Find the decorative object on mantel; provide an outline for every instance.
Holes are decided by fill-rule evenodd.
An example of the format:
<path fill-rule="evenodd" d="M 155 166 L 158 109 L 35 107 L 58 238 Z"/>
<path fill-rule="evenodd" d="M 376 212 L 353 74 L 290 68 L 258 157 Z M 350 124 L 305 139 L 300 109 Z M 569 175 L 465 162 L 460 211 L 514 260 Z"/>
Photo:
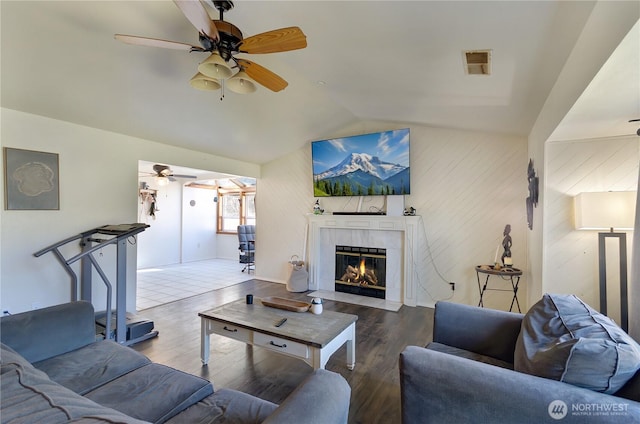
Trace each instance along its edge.
<path fill-rule="evenodd" d="M 5 210 L 59 210 L 59 167 L 58 154 L 4 147 Z"/>
<path fill-rule="evenodd" d="M 620 325 L 624 331 L 628 331 L 627 252 L 626 232 L 614 232 L 614 229 L 630 231 L 634 229 L 637 192 L 628 191 L 626 192 L 594 192 L 580 193 L 574 198 L 575 228 L 581 230 L 610 230 L 606 232 L 599 232 L 599 246 L 598 252 L 599 260 L 599 280 L 600 312 L 607 315 L 607 280 L 605 243 L 607 238 L 617 238 L 619 242 L 619 273 L 620 289 L 619 293 L 621 305 L 620 310 Z"/>
<path fill-rule="evenodd" d="M 526 200 L 527 218 L 528 225 L 530 230 L 534 229 L 533 228 L 533 211 L 534 207 L 537 207 L 539 194 L 539 177 L 537 177 L 533 164 L 533 160 L 531 158 L 528 165 L 527 173 L 528 185 L 529 196 Z"/>
<path fill-rule="evenodd" d="M 504 250 L 501 258 L 503 266 L 508 267 L 512 267 L 513 263 L 511 251 L 512 241 L 511 235 L 510 237 L 511 228 L 510 224 L 507 224 L 503 232 L 504 238 L 502 244 Z"/>
<path fill-rule="evenodd" d="M 405 208 L 403 215 L 406 216 L 415 216 L 416 214 L 416 209 L 412 207 L 408 207 L 410 208 Z"/>
<path fill-rule="evenodd" d="M 319 199 L 317 199 L 314 205 L 313 209 L 313 213 L 316 215 L 320 215 L 324 213 L 324 209 L 322 209 L 319 203 Z"/>

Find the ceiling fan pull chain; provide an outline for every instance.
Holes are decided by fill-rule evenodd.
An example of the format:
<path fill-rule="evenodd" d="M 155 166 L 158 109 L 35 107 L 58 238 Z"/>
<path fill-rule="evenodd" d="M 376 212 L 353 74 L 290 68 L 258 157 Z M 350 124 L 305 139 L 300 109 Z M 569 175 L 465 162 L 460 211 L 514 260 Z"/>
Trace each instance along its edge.
<path fill-rule="evenodd" d="M 225 81 L 224 79 L 220 81 L 221 85 L 221 94 L 220 101 L 223 101 L 224 95 L 225 85 Z"/>

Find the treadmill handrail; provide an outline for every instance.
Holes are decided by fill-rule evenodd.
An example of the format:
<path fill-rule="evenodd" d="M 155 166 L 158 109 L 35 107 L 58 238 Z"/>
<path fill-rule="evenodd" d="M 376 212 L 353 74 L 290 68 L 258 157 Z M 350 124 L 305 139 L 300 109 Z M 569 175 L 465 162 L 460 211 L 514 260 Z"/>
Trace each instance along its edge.
<path fill-rule="evenodd" d="M 58 248 L 59 247 L 70 242 L 80 238 L 82 237 L 82 234 L 74 236 L 73 236 L 47 247 L 36 252 L 34 254 L 35 257 L 39 257 L 48 252 Z"/>
<path fill-rule="evenodd" d="M 115 237 L 111 239 L 104 239 L 98 244 L 74 256 L 66 261 L 67 264 L 70 265 L 87 255 L 92 253 L 103 248 L 104 246 L 112 244 L 118 242 L 119 238 Z"/>

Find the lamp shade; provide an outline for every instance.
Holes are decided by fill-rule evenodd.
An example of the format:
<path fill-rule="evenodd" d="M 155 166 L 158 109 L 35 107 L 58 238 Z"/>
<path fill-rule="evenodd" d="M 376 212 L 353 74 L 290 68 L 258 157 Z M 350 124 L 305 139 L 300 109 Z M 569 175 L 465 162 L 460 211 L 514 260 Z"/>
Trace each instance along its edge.
<path fill-rule="evenodd" d="M 216 79 L 208 77 L 201 73 L 197 73 L 190 81 L 190 85 L 195 88 L 201 90 L 209 91 L 213 91 L 217 90 L 221 88 L 220 82 Z"/>
<path fill-rule="evenodd" d="M 610 229 L 625 230 L 633 230 L 635 221 L 635 209 L 637 192 L 633 191 L 625 192 L 587 192 L 578 194 L 574 199 L 575 225 L 576 229 L 587 230 L 606 230 Z"/>
<path fill-rule="evenodd" d="M 233 72 L 222 57 L 217 53 L 219 52 L 215 51 L 198 66 L 198 71 L 208 77 L 218 79 L 225 79 L 230 77 Z"/>
<path fill-rule="evenodd" d="M 241 70 L 241 71 L 228 80 L 227 81 L 226 87 L 232 91 L 239 94 L 245 94 L 255 92 L 257 88 L 255 83 L 249 77 L 245 72 Z"/>

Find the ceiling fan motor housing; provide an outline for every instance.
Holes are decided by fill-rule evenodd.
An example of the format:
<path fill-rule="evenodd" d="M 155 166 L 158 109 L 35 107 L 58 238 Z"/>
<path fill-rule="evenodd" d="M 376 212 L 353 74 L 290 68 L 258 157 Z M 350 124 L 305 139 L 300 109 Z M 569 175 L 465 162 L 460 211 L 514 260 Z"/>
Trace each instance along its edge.
<path fill-rule="evenodd" d="M 232 57 L 234 53 L 238 53 L 238 48 L 243 40 L 242 31 L 234 25 L 228 22 L 220 20 L 213 20 L 220 36 L 220 40 L 217 47 L 220 55 L 225 61 L 229 61 Z"/>

